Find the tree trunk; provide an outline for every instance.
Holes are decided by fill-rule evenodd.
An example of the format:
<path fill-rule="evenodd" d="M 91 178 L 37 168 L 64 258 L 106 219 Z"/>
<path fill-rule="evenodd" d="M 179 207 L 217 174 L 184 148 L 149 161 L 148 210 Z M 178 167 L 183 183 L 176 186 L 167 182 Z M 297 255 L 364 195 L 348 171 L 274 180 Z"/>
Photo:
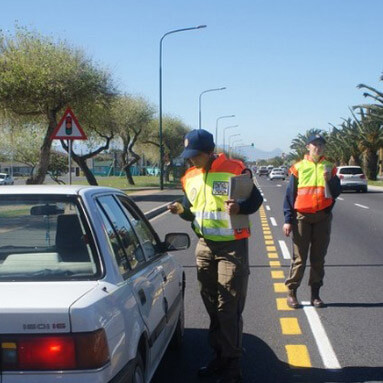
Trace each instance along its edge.
<path fill-rule="evenodd" d="M 127 164 L 124 168 L 126 175 L 127 181 L 129 185 L 135 185 L 131 172 L 130 168 L 132 164 L 133 163 L 128 163 L 130 164 Z"/>
<path fill-rule="evenodd" d="M 26 180 L 26 184 L 43 184 L 48 170 L 49 164 L 52 141 L 51 136 L 53 132 L 57 125 L 56 116 L 56 112 L 51 110 L 48 113 L 48 117 L 49 123 L 47 131 L 42 145 L 40 151 L 40 158 L 39 162 L 36 167 L 36 170 L 32 176 Z"/>
<path fill-rule="evenodd" d="M 377 178 L 377 173 L 378 169 L 377 165 L 378 161 L 378 157 L 376 152 L 375 150 L 367 149 L 365 153 L 364 159 L 365 163 L 365 169 L 367 178 L 371 180 L 376 180 Z"/>
<path fill-rule="evenodd" d="M 87 165 L 86 160 L 86 159 L 76 155 L 75 155 L 71 158 L 78 164 L 80 168 L 83 172 L 86 178 L 89 185 L 98 186 L 98 183 L 94 175 Z"/>

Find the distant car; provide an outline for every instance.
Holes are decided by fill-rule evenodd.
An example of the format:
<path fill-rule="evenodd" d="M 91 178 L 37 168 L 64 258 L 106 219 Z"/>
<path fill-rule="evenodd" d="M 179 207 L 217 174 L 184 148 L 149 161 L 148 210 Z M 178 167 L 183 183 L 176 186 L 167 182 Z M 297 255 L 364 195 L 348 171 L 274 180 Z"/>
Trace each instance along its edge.
<path fill-rule="evenodd" d="M 354 190 L 358 191 L 367 192 L 368 190 L 368 183 L 367 179 L 362 170 L 360 166 L 338 166 L 337 169 L 337 175 L 340 180 L 341 190 Z"/>
<path fill-rule="evenodd" d="M 260 166 L 258 169 L 258 175 L 260 176 L 264 175 L 267 176 L 268 174 L 268 170 L 266 166 Z"/>
<path fill-rule="evenodd" d="M 285 180 L 286 176 L 284 170 L 280 168 L 273 168 L 268 176 L 270 180 L 279 179 Z"/>
<path fill-rule="evenodd" d="M 141 383 L 150 381 L 168 345 L 180 346 L 184 325 L 184 299 L 185 273 L 170 251 L 189 248 L 190 240 L 186 233 L 168 233 L 162 242 L 139 208 L 122 191 L 112 188 L 75 186 L 9 186 L 0 191 L 0 342 L 0 382 L 27 383 L 61 382 L 66 383 Z"/>
<path fill-rule="evenodd" d="M 5 173 L 0 173 L 0 185 L 12 185 L 14 184 L 14 180 L 13 177 Z"/>
<path fill-rule="evenodd" d="M 268 165 L 267 167 L 268 173 L 269 175 L 271 171 L 272 171 L 274 167 L 273 165 Z"/>

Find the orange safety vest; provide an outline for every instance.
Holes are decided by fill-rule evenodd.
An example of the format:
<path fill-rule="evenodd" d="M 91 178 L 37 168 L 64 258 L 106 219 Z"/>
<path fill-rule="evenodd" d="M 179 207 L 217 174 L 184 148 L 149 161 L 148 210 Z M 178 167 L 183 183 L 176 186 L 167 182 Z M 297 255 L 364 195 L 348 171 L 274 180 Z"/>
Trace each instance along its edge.
<path fill-rule="evenodd" d="M 333 202 L 333 198 L 325 198 L 325 189 L 326 185 L 324 177 L 325 168 L 330 168 L 332 177 L 336 174 L 336 169 L 331 162 L 327 161 L 323 156 L 316 164 L 309 155 L 305 155 L 305 158 L 292 166 L 289 170 L 298 180 L 297 194 L 294 205 L 294 209 L 302 213 L 314 213 L 330 206 Z"/>
<path fill-rule="evenodd" d="M 231 227 L 229 214 L 225 210 L 225 202 L 229 196 L 229 181 L 232 176 L 240 175 L 245 167 L 242 161 L 227 159 L 224 153 L 220 153 L 216 159 L 212 162 L 211 167 L 208 171 L 194 167 L 189 168 L 181 180 L 183 189 L 187 197 L 191 204 L 190 210 L 195 216 L 193 227 L 196 234 L 212 241 L 228 241 L 246 238 L 250 236 L 250 232 L 249 228 L 235 229 Z"/>

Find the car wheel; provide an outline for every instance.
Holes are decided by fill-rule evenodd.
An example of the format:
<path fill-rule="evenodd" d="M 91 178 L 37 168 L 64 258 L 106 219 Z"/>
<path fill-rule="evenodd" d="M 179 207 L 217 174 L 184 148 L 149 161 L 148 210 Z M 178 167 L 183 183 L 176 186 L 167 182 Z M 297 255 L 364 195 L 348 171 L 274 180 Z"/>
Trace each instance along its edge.
<path fill-rule="evenodd" d="M 366 188 L 365 186 L 362 190 L 363 193 L 367 193 L 368 189 L 367 185 Z"/>
<path fill-rule="evenodd" d="M 140 353 L 138 353 L 135 359 L 135 364 L 132 379 L 132 383 L 143 383 L 145 382 L 145 378 L 144 367 L 143 361 Z"/>

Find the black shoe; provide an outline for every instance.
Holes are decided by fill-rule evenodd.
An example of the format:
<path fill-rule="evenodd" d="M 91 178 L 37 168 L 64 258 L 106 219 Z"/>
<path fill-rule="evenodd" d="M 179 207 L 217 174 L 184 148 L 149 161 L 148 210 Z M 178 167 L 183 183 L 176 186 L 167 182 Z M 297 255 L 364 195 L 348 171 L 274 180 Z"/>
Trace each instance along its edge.
<path fill-rule="evenodd" d="M 201 367 L 198 371 L 198 376 L 202 378 L 207 378 L 215 376 L 219 376 L 222 372 L 225 366 L 225 360 L 220 358 L 216 358 L 209 362 L 207 366 L 205 366 Z"/>
<path fill-rule="evenodd" d="M 234 358 L 232 359 L 228 359 L 222 372 L 222 377 L 216 381 L 218 382 L 216 383 L 238 383 L 242 382 L 242 376 L 240 364 L 240 359 L 238 358 Z"/>

